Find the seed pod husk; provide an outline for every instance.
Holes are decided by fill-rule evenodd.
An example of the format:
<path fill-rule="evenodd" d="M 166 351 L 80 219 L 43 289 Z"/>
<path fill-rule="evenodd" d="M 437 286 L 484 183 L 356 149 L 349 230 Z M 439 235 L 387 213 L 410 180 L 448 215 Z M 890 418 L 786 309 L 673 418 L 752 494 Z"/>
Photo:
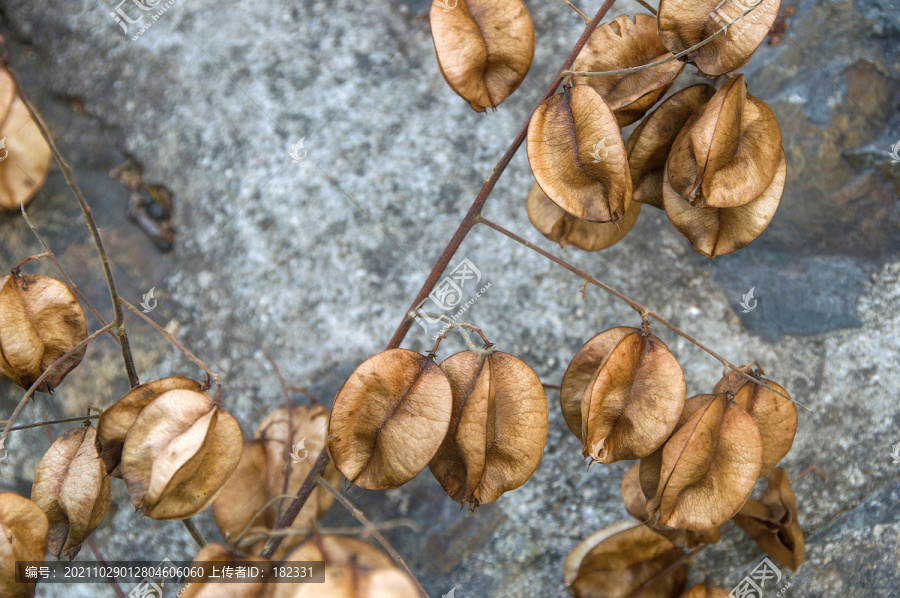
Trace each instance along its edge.
<path fill-rule="evenodd" d="M 471 351 L 463 351 L 445 359 L 440 366 L 450 382 L 453 399 L 453 410 L 447 435 L 428 467 L 452 499 L 462 504 L 469 503 L 473 508 L 496 500 L 499 496 L 524 484 L 538 468 L 544 449 L 548 424 L 548 411 L 546 397 L 540 379 L 527 364 L 511 355 L 497 351 L 483 357 Z"/>
<path fill-rule="evenodd" d="M 803 533 L 797 518 L 797 510 L 795 498 L 791 488 L 789 479 L 784 469 L 776 467 L 769 476 L 766 487 L 758 500 L 750 499 L 734 518 L 735 523 L 751 537 L 770 556 L 782 565 L 796 571 L 803 562 L 805 553 L 805 543 Z"/>
<path fill-rule="evenodd" d="M 0 370 L 15 383 L 24 389 L 28 390 L 54 362 L 87 338 L 86 322 L 80 304 L 65 284 L 57 279 L 41 275 L 24 275 L 16 276 L 9 274 L 0 283 Z M 51 373 L 36 387 L 38 391 L 49 392 L 59 384 L 65 376 L 80 363 L 86 348 L 81 347 L 53 369 Z"/>
<path fill-rule="evenodd" d="M 534 177 L 542 189 L 553 202 L 570 214 L 580 219 L 595 222 L 610 222 L 622 218 L 631 202 L 632 186 L 625 148 L 615 116 L 606 101 L 589 85 L 577 85 L 552 96 L 537 108 L 529 123 L 527 141 L 527 154 Z"/>
<path fill-rule="evenodd" d="M 177 520 L 192 516 L 209 506 L 240 461 L 242 444 L 240 428 L 232 416 L 222 410 L 206 393 L 178 389 L 165 392 L 143 408 L 126 436 L 121 459 L 121 471 L 134 507 L 152 519 Z"/>
<path fill-rule="evenodd" d="M 662 192 L 663 176 L 667 160 L 673 144 L 682 128 L 699 109 L 708 102 L 715 92 L 715 88 L 706 84 L 697 84 L 678 91 L 665 100 L 634 129 L 626 143 L 630 171 L 633 184 L 633 201 L 648 204 L 664 210 Z"/>
<path fill-rule="evenodd" d="M 639 14 L 630 19 L 628 15 L 620 15 L 611 22 L 599 26 L 592 34 L 573 64 L 572 71 L 609 71 L 640 66 L 668 58 L 672 55 L 663 44 L 659 36 L 656 19 L 650 15 Z M 684 68 L 684 62 L 671 61 L 658 66 L 626 74 L 600 77 L 574 77 L 573 83 L 590 85 L 605 99 L 615 113 L 619 127 L 624 127 L 637 121 L 663 96 Z"/>
<path fill-rule="evenodd" d="M 173 376 L 144 383 L 133 388 L 111 406 L 102 412 L 97 425 L 97 436 L 101 449 L 100 455 L 110 476 L 122 478 L 120 469 L 121 455 L 127 433 L 143 408 L 153 400 L 169 390 L 180 389 L 201 392 L 201 386 L 198 382 L 182 376 Z"/>
<path fill-rule="evenodd" d="M 647 509 L 650 515 L 650 524 L 678 529 L 707 530 L 719 526 L 736 514 L 749 497 L 759 476 L 762 450 L 760 433 L 749 414 L 723 394 L 716 395 L 699 395 L 688 400 L 684 408 L 690 417 L 683 416 L 679 427 L 661 449 L 658 469 L 650 466 L 654 459 L 650 457 L 646 466 L 641 464 L 641 485 L 648 499 Z"/>
<path fill-rule="evenodd" d="M 580 542 L 567 556 L 563 565 L 563 583 L 574 598 L 625 598 L 684 555 L 684 551 L 640 523 L 628 521 L 609 526 L 597 532 Z M 652 598 L 672 598 L 683 590 L 687 575 L 687 568 L 683 566 L 676 568 L 640 595 Z"/>
<path fill-rule="evenodd" d="M 449 86 L 477 112 L 484 112 L 487 107 L 495 108 L 514 92 L 524 79 L 531 65 L 535 48 L 533 24 L 526 5 L 520 0 L 454 0 L 454 8 L 447 10 L 448 3 L 441 0 L 433 0 L 430 15 L 430 21 L 439 68 Z"/>
<path fill-rule="evenodd" d="M 338 536 L 316 535 L 297 548 L 286 557 L 285 561 L 325 561 L 325 583 L 321 584 L 280 582 L 274 583 L 271 598 L 319 598 L 325 596 L 363 598 L 418 598 L 419 594 L 415 584 L 403 571 L 396 567 L 388 556 L 370 544 L 354 538 Z"/>
<path fill-rule="evenodd" d="M 417 475 L 432 459 L 446 435 L 450 420 L 453 399 L 449 381 L 433 359 L 406 349 L 391 349 L 373 356 L 358 367 L 345 382 L 335 397 L 329 428 L 328 450 L 338 470 L 352 483 L 366 489 L 398 488 Z"/>
<path fill-rule="evenodd" d="M 707 75 L 718 76 L 735 70 L 746 64 L 767 35 L 777 16 L 782 0 L 674 0 L 661 0 L 658 9 L 659 30 L 662 42 L 673 53 L 682 52 L 710 37 L 756 4 L 755 9 L 731 27 L 728 32 L 690 53 L 685 57 Z"/>
<path fill-rule="evenodd" d="M 18 97 L 13 80 L 6 70 L 0 69 L 0 138 L 2 145 L 3 159 L 0 163 L 0 210 L 18 210 L 20 206 L 29 202 L 45 181 L 51 158 L 51 151 L 22 100 Z"/>
<path fill-rule="evenodd" d="M 226 566 L 252 566 L 263 567 L 270 561 L 261 557 L 236 555 L 220 544 L 210 543 L 199 550 L 192 563 L 191 570 L 201 572 L 201 576 L 191 575 L 182 590 L 177 594 L 179 598 L 269 598 L 269 588 L 265 582 L 252 580 L 237 582 L 232 579 L 226 582 L 216 581 L 222 577 L 222 568 Z"/>
<path fill-rule="evenodd" d="M 682 594 L 679 598 L 729 598 L 731 595 L 729 591 L 724 589 L 710 586 L 706 583 L 702 583 L 694 586 Z"/>
<path fill-rule="evenodd" d="M 99 525 L 107 513 L 111 498 L 110 480 L 98 452 L 97 435 L 92 425 L 88 424 L 67 432 L 53 443 L 43 457 L 35 471 L 31 499 L 46 513 L 49 525 L 48 551 L 58 558 L 64 556 L 75 558 L 82 544 Z"/>
<path fill-rule="evenodd" d="M 563 246 L 573 245 L 586 251 L 597 251 L 610 247 L 625 237 L 634 225 L 640 213 L 641 203 L 631 202 L 622 218 L 614 222 L 604 223 L 591 222 L 579 219 L 568 213 L 550 200 L 536 182 L 529 193 L 527 201 L 528 217 L 537 230 L 550 240 Z"/>
<path fill-rule="evenodd" d="M 36 582 L 16 583 L 16 561 L 31 561 L 42 562 L 47 548 L 48 522 L 46 515 L 35 503 L 12 492 L 0 492 L 0 595 L 12 598 L 30 598 L 34 596 Z"/>

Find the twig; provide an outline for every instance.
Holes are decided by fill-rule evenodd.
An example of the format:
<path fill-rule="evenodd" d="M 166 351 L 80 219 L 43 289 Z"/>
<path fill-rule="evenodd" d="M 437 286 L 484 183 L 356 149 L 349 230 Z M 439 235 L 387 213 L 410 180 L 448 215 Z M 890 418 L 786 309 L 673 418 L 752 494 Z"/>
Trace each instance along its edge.
<path fill-rule="evenodd" d="M 88 537 L 86 541 L 97 560 L 103 565 L 103 569 L 108 572 L 112 569 L 106 565 L 107 563 L 99 547 L 92 537 Z M 127 598 L 124 592 L 120 586 L 114 575 L 110 574 L 106 576 L 107 581 L 112 587 L 118 598 Z"/>
<path fill-rule="evenodd" d="M 131 388 L 140 384 L 134 363 L 124 323 L 124 315 L 118 300 L 119 298 L 109 260 L 104 248 L 99 231 L 91 213 L 91 209 L 82 192 L 75 181 L 70 167 L 63 157 L 49 133 L 46 126 L 25 93 L 11 69 L 6 70 L 12 79 L 19 98 L 25 106 L 48 145 L 69 186 L 77 200 L 90 230 L 93 240 L 99 254 L 114 310 L 115 316 L 115 328 L 120 341 L 123 359 Z"/>
<path fill-rule="evenodd" d="M 288 490 L 293 461 L 292 457 L 293 425 L 292 405 L 288 387 L 279 367 L 271 354 L 267 348 L 263 345 L 262 350 L 266 358 L 272 366 L 275 373 L 279 380 L 283 394 L 287 413 L 288 427 L 287 440 L 285 443 L 284 451 L 285 469 L 282 482 L 282 495 L 289 497 Z M 276 520 L 282 515 L 283 500 L 279 500 L 276 512 Z"/>
<path fill-rule="evenodd" d="M 30 424 L 26 424 L 10 427 L 9 432 L 46 426 L 64 423 L 79 422 L 96 419 L 100 418 L 100 414 L 95 415 L 90 415 L 78 417 L 74 417 L 47 421 Z"/>
<path fill-rule="evenodd" d="M 488 339 L 481 329 L 470 324 L 466 323 L 458 323 L 443 314 L 434 314 L 426 312 L 422 312 L 425 316 L 437 319 L 446 323 L 447 325 L 441 333 L 436 337 L 436 343 L 428 354 L 435 355 L 440 344 L 444 340 L 451 330 L 457 330 L 469 350 L 481 357 L 486 357 L 497 350 L 496 346 Z M 470 336 L 467 331 L 471 331 L 477 333 L 481 338 L 485 347 L 479 347 L 473 343 Z M 411 312 L 412 315 L 417 312 Z"/>
<path fill-rule="evenodd" d="M 565 4 L 571 8 L 574 11 L 583 19 L 586 24 L 590 22 L 590 18 L 583 12 L 568 0 L 560 0 Z"/>
<path fill-rule="evenodd" d="M 251 528 L 258 518 L 262 516 L 273 504 L 284 498 L 293 498 L 293 495 L 288 494 L 284 494 L 273 497 L 269 500 L 249 519 L 247 523 L 237 536 L 233 538 L 232 543 L 236 545 L 239 545 L 244 537 Z M 226 534 L 227 535 L 230 539 L 230 534 Z"/>
<path fill-rule="evenodd" d="M 648 318 L 652 318 L 712 356 L 724 366 L 741 374 L 747 379 L 776 393 L 810 412 L 809 408 L 762 381 L 743 372 L 736 366 L 698 340 L 693 337 L 650 309 L 558 257 L 546 251 L 498 224 L 482 216 L 477 216 L 476 221 L 502 234 L 559 265 L 624 302 L 638 312 L 644 321 Z"/>
<path fill-rule="evenodd" d="M 405 571 L 415 584 L 423 597 L 428 598 L 428 594 L 418 581 L 403 559 L 384 537 L 379 531 L 377 527 L 365 516 L 363 512 L 354 505 L 340 492 L 332 486 L 323 477 L 318 477 L 316 481 L 321 486 L 332 494 L 367 530 L 373 536 L 374 536 L 400 567 Z"/>
<path fill-rule="evenodd" d="M 649 11 L 650 11 L 652 15 L 657 16 L 658 12 L 657 11 L 654 7 L 644 0 L 636 0 L 639 4 Z"/>
<path fill-rule="evenodd" d="M 207 543 L 200 532 L 195 525 L 190 517 L 181 520 L 184 526 L 201 549 L 205 547 Z"/>
<path fill-rule="evenodd" d="M 416 521 L 406 518 L 399 518 L 382 522 L 374 525 L 380 530 L 387 530 L 405 526 L 415 532 L 421 532 L 421 527 Z M 319 533 L 324 534 L 361 535 L 368 532 L 368 528 L 364 526 L 360 527 L 344 527 L 328 528 L 319 526 L 317 529 Z"/>

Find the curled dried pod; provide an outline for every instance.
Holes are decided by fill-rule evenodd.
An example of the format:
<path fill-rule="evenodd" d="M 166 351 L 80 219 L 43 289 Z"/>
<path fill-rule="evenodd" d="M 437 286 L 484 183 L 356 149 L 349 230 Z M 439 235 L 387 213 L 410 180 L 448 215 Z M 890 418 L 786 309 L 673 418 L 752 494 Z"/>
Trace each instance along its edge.
<path fill-rule="evenodd" d="M 715 92 L 715 87 L 705 84 L 697 84 L 678 91 L 665 100 L 637 126 L 631 134 L 626 144 L 630 171 L 633 184 L 632 200 L 664 209 L 662 193 L 663 177 L 667 160 L 672 146 L 680 131 L 695 113 L 712 98 Z"/>
<path fill-rule="evenodd" d="M 390 349 L 372 357 L 360 365 L 344 383 L 335 398 L 329 426 L 328 450 L 338 470 L 352 483 L 366 489 L 394 488 L 402 485 L 419 473 L 431 460 L 444 440 L 450 421 L 453 399 L 449 381 L 444 373 L 434 362 L 433 358 L 405 349 Z"/>
<path fill-rule="evenodd" d="M 703 72 L 709 75 L 718 76 L 735 70 L 746 64 L 767 35 L 776 19 L 781 0 L 661 0 L 658 9 L 659 32 L 662 42 L 673 54 L 685 51 L 713 35 L 747 11 L 751 11 L 722 35 L 687 55 L 687 60 L 694 63 Z"/>
<path fill-rule="evenodd" d="M 591 535 L 578 544 L 567 556 L 563 565 L 563 583 L 574 598 L 625 598 L 684 556 L 684 551 L 640 523 L 629 521 L 611 525 Z M 677 595 L 683 590 L 687 575 L 687 568 L 681 565 L 640 594 L 649 598 L 669 598 Z"/>
<path fill-rule="evenodd" d="M 86 322 L 80 304 L 66 285 L 61 280 L 41 275 L 7 275 L 0 283 L 0 370 L 15 383 L 25 389 L 29 389 L 54 362 L 87 338 Z M 49 392 L 59 384 L 65 376 L 80 363 L 86 348 L 81 347 L 56 366 L 37 387 L 38 391 Z"/>
<path fill-rule="evenodd" d="M 11 598 L 33 598 L 36 582 L 16 582 L 16 561 L 43 561 L 48 539 L 48 520 L 44 512 L 33 502 L 12 492 L 0 492 L 0 595 Z"/>
<path fill-rule="evenodd" d="M 585 344 L 572 361 L 564 378 L 561 394 L 564 415 L 572 431 L 580 423 L 579 437 L 583 443 L 583 455 L 599 462 L 606 463 L 645 457 L 659 448 L 671 434 L 679 419 L 685 400 L 685 383 L 683 373 L 677 361 L 662 341 L 653 335 L 637 329 L 620 327 L 599 334 Z M 580 414 L 574 409 L 580 392 Z M 591 365 L 591 378 L 586 377 Z"/>
<path fill-rule="evenodd" d="M 775 468 L 768 477 L 767 485 L 758 500 L 749 499 L 734 518 L 735 523 L 746 533 L 770 556 L 784 566 L 796 571 L 802 563 L 805 555 L 805 543 L 803 533 L 798 521 L 796 501 L 786 472 L 781 468 Z"/>
<path fill-rule="evenodd" d="M 209 506 L 240 461 L 242 444 L 240 428 L 232 416 L 223 410 L 205 393 L 181 389 L 166 391 L 143 408 L 127 433 L 121 457 L 121 472 L 134 506 L 151 519 L 176 520 L 192 516 Z"/>
<path fill-rule="evenodd" d="M 548 411 L 545 392 L 539 378 L 527 364 L 512 355 L 496 351 L 485 356 L 469 351 L 463 351 L 445 359 L 440 366 L 451 383 L 453 408 L 447 435 L 428 467 L 452 500 L 477 506 L 495 501 L 499 496 L 524 484 L 536 471 L 544 451 L 548 425 Z"/>
<path fill-rule="evenodd" d="M 260 580 L 236 581 L 230 578 L 227 582 L 217 581 L 223 577 L 222 570 L 224 566 L 257 567 L 262 568 L 270 561 L 261 557 L 236 555 L 220 544 L 210 543 L 200 549 L 193 561 L 191 571 L 200 575 L 192 574 L 178 594 L 179 598 L 269 598 L 269 588 L 265 582 Z"/>
<path fill-rule="evenodd" d="M 686 591 L 678 598 L 729 598 L 732 594 L 727 590 L 720 588 L 711 586 L 707 583 L 700 584 L 697 584 Z"/>
<path fill-rule="evenodd" d="M 576 85 L 550 97 L 537 108 L 530 121 L 527 136 L 527 154 L 534 178 L 550 199 L 568 213 L 580 219 L 595 222 L 608 222 L 621 219 L 631 203 L 632 185 L 624 144 L 618 124 L 610 106 L 590 85 Z"/>
<path fill-rule="evenodd" d="M 43 184 L 47 174 L 51 158 L 51 151 L 23 101 L 18 97 L 14 81 L 6 70 L 0 69 L 0 210 L 18 210 L 21 205 L 26 204 Z"/>
<path fill-rule="evenodd" d="M 679 426 L 659 452 L 641 463 L 641 484 L 647 498 L 651 525 L 678 529 L 707 530 L 719 526 L 735 515 L 749 497 L 758 478 L 761 464 L 762 442 L 759 431 L 751 416 L 723 393 L 718 395 L 699 395 L 687 400 Z"/>
<path fill-rule="evenodd" d="M 666 165 L 669 185 L 678 195 L 695 207 L 708 208 L 731 208 L 745 205 L 761 196 L 771 185 L 783 156 L 781 131 L 774 114 L 764 101 L 749 94 L 742 74 L 725 83 L 702 108 L 694 114 L 680 132 L 673 143 Z"/>
<path fill-rule="evenodd" d="M 453 9 L 446 0 L 433 0 L 430 15 L 430 22 L 439 68 L 449 86 L 477 112 L 484 112 L 487 107 L 495 108 L 514 92 L 524 79 L 531 65 L 535 48 L 533 24 L 526 5 L 520 0 L 454 0 Z"/>
<path fill-rule="evenodd" d="M 325 584 L 279 582 L 273 584 L 271 598 L 317 598 L 325 596 L 364 598 L 418 598 L 419 593 L 413 580 L 396 566 L 386 554 L 370 544 L 355 538 L 317 534 L 295 549 L 286 557 L 285 561 L 321 561 L 325 563 Z"/>
<path fill-rule="evenodd" d="M 641 203 L 631 202 L 622 218 L 614 222 L 600 223 L 582 220 L 568 213 L 550 200 L 536 182 L 529 193 L 527 201 L 527 211 L 529 219 L 535 228 L 550 240 L 563 246 L 572 245 L 587 251 L 597 251 L 610 247 L 625 237 L 634 225 L 640 213 Z"/>
<path fill-rule="evenodd" d="M 169 390 L 181 389 L 201 392 L 200 382 L 182 376 L 174 376 L 143 383 L 133 388 L 111 406 L 102 412 L 97 425 L 97 436 L 101 449 L 100 455 L 110 476 L 121 478 L 120 464 L 122 451 L 127 433 L 131 428 L 142 409 L 153 400 Z"/>
<path fill-rule="evenodd" d="M 99 455 L 96 430 L 89 423 L 81 427 L 68 431 L 54 442 L 42 458 L 35 471 L 31 498 L 45 513 L 49 522 L 48 551 L 58 558 L 64 556 L 75 558 L 82 544 L 99 525 L 107 513 L 111 498 L 110 479 Z"/>
<path fill-rule="evenodd" d="M 639 14 L 630 19 L 627 15 L 620 15 L 611 22 L 600 26 L 593 32 L 571 67 L 573 71 L 589 71 L 593 72 L 617 70 L 641 66 L 667 58 L 672 55 L 661 41 L 655 17 Z M 684 63 L 675 60 L 656 66 L 625 74 L 597 77 L 574 77 L 573 83 L 590 85 L 605 99 L 615 113 L 619 126 L 624 127 L 637 121 L 663 96 L 684 68 Z"/>

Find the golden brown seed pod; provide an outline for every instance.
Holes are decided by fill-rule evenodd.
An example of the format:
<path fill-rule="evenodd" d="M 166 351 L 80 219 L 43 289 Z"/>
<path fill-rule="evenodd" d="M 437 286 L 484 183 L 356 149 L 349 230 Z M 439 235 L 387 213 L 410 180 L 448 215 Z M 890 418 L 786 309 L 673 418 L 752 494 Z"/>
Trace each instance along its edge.
<path fill-rule="evenodd" d="M 174 376 L 143 383 L 133 388 L 115 403 L 101 413 L 97 426 L 97 436 L 101 449 L 100 456 L 111 476 L 121 478 L 120 466 L 122 449 L 128 432 L 142 409 L 152 401 L 167 391 L 178 389 L 201 392 L 201 384 L 186 377 Z"/>
<path fill-rule="evenodd" d="M 708 75 L 718 76 L 735 70 L 746 64 L 769 32 L 777 16 L 781 0 L 671 0 L 661 0 L 658 9 L 659 30 L 662 41 L 672 53 L 680 53 L 710 37 L 749 9 L 754 9 L 729 29 L 727 33 L 717 38 L 691 53 L 686 58 Z"/>
<path fill-rule="evenodd" d="M 222 569 L 226 566 L 232 566 L 247 567 L 254 566 L 262 568 L 270 561 L 261 557 L 236 555 L 220 544 L 210 543 L 203 547 L 194 558 L 191 569 L 202 574 L 190 576 L 182 591 L 178 593 L 179 598 L 269 598 L 269 588 L 264 581 L 256 581 L 236 582 L 232 580 L 225 582 L 217 582 L 215 578 L 222 579 Z"/>
<path fill-rule="evenodd" d="M 45 513 L 49 522 L 48 551 L 58 558 L 64 556 L 75 558 L 82 544 L 99 525 L 107 513 L 111 499 L 110 480 L 98 452 L 96 430 L 88 424 L 67 432 L 52 444 L 41 460 L 35 472 L 31 498 Z"/>
<path fill-rule="evenodd" d="M 87 338 L 86 324 L 82 309 L 76 298 L 64 283 L 56 279 L 41 275 L 7 275 L 0 283 L 0 370 L 15 383 L 25 389 L 29 389 L 54 362 Z M 53 369 L 51 373 L 39 384 L 36 390 L 48 392 L 57 386 L 67 374 L 79 364 L 85 352 L 85 347 L 81 347 Z"/>
<path fill-rule="evenodd" d="M 759 476 L 762 450 L 760 433 L 749 414 L 723 394 L 695 396 L 688 400 L 677 429 L 659 451 L 642 461 L 640 470 L 641 486 L 649 500 L 647 505 L 651 525 L 678 529 L 707 530 L 719 526 L 736 514 L 749 496 Z"/>
<path fill-rule="evenodd" d="M 43 184 L 47 174 L 51 158 L 51 151 L 23 102 L 17 95 L 13 80 L 5 69 L 0 69 L 0 159 L 0 210 L 18 210 L 21 205 L 30 201 L 36 192 Z"/>
<path fill-rule="evenodd" d="M 453 8 L 448 9 L 449 3 L 444 0 L 433 0 L 430 15 L 430 20 L 437 59 L 442 74 L 451 88 L 471 105 L 476 112 L 484 112 L 487 107 L 495 108 L 514 92 L 525 77 L 531 65 L 535 48 L 533 23 L 527 8 L 521 0 L 453 0 Z"/>
<path fill-rule="evenodd" d="M 627 15 L 620 15 L 611 22 L 600 26 L 593 32 L 572 66 L 572 71 L 608 71 L 640 66 L 668 58 L 672 55 L 663 44 L 659 36 L 656 19 L 650 15 L 639 14 L 630 19 Z M 624 127 L 637 121 L 663 96 L 684 68 L 684 62 L 671 61 L 661 65 L 625 74 L 600 77 L 574 77 L 573 83 L 590 85 L 603 97 L 614 111 L 619 126 Z"/>
<path fill-rule="evenodd" d="M 278 582 L 273 584 L 271 598 L 319 598 L 323 597 L 384 598 L 418 598 L 419 593 L 414 582 L 401 570 L 395 566 L 387 555 L 371 545 L 358 539 L 338 536 L 315 535 L 288 555 L 286 561 L 325 561 L 325 583 L 321 584 Z"/>
<path fill-rule="evenodd" d="M 578 544 L 567 556 L 563 565 L 563 583 L 574 598 L 626 598 L 684 555 L 683 550 L 674 546 L 667 540 L 640 523 L 629 521 L 611 525 L 593 534 Z M 676 568 L 640 595 L 652 598 L 670 598 L 679 594 L 684 587 L 687 575 L 687 568 L 683 566 Z"/>
<path fill-rule="evenodd" d="M 511 355 L 497 351 L 482 357 L 471 351 L 464 351 L 447 358 L 440 365 L 450 382 L 453 399 L 453 410 L 447 435 L 428 467 L 451 498 L 461 503 L 470 503 L 472 508 L 494 501 L 504 493 L 519 487 L 531 477 L 539 465 L 545 446 L 548 423 L 548 411 L 546 397 L 540 380 L 527 364 Z"/>
<path fill-rule="evenodd" d="M 592 222 L 608 222 L 621 219 L 631 202 L 632 186 L 624 144 L 618 124 L 610 106 L 590 85 L 577 85 L 552 96 L 537 108 L 529 123 L 527 139 L 527 154 L 535 180 L 551 200 L 571 215 Z"/>
<path fill-rule="evenodd" d="M 625 237 L 633 227 L 640 213 L 641 203 L 631 202 L 623 217 L 617 221 L 606 223 L 591 222 L 579 219 L 569 214 L 549 199 L 536 182 L 529 193 L 527 201 L 527 211 L 529 219 L 536 229 L 549 239 L 563 246 L 572 245 L 587 251 L 597 251 L 610 247 Z"/>
<path fill-rule="evenodd" d="M 768 475 L 773 469 L 790 451 L 796 433 L 798 422 L 796 407 L 791 401 L 778 394 L 779 393 L 789 396 L 784 388 L 768 379 L 762 378 L 760 380 L 765 386 L 748 381 L 735 393 L 734 402 L 746 411 L 753 419 L 759 429 L 762 440 L 762 461 L 760 477 Z"/>
<path fill-rule="evenodd" d="M 43 561 L 45 552 L 47 548 L 48 524 L 47 516 L 35 503 L 12 492 L 0 492 L 0 595 L 11 598 L 33 598 L 35 591 L 35 582 L 20 583 L 16 581 L 16 561 Z"/>
<path fill-rule="evenodd" d="M 734 518 L 735 523 L 751 537 L 770 556 L 782 565 L 796 571 L 802 563 L 805 555 L 805 543 L 803 533 L 798 521 L 796 501 L 786 472 L 781 468 L 775 468 L 769 476 L 766 488 L 758 500 L 749 499 Z"/>
<path fill-rule="evenodd" d="M 630 171 L 634 187 L 632 197 L 634 201 L 651 205 L 660 209 L 664 209 L 662 194 L 662 179 L 671 147 L 681 130 L 688 121 L 715 94 L 715 88 L 706 84 L 698 84 L 683 89 L 673 94 L 643 120 L 631 134 L 626 144 Z"/>
<path fill-rule="evenodd" d="M 206 393 L 179 389 L 165 392 L 143 408 L 126 436 L 121 459 L 121 470 L 133 504 L 146 516 L 154 519 L 175 520 L 190 517 L 209 506 L 238 464 L 241 455 L 242 443 L 240 428 L 232 416 L 220 409 Z"/>
<path fill-rule="evenodd" d="M 434 456 L 446 435 L 450 420 L 453 400 L 449 380 L 433 359 L 406 349 L 390 349 L 374 356 L 361 364 L 345 382 L 335 397 L 329 428 L 328 450 L 338 470 L 352 483 L 366 489 L 394 488 L 404 484 L 420 472 Z"/>

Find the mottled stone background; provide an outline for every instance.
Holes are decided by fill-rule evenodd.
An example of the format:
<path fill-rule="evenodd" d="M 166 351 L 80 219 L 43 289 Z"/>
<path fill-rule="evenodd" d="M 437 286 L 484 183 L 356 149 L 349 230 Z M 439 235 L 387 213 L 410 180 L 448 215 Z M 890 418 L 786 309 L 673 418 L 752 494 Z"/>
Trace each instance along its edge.
<path fill-rule="evenodd" d="M 248 434 L 283 399 L 262 347 L 270 348 L 290 383 L 311 387 L 326 403 L 356 364 L 382 348 L 469 204 L 582 30 L 580 19 L 560 2 L 526 0 L 534 20 L 538 44 L 533 68 L 517 93 L 494 113 L 476 114 L 445 85 L 435 62 L 424 1 L 178 0 L 135 42 L 109 16 L 114 0 L 2 0 L 0 15 L 14 66 L 76 172 L 100 222 L 123 296 L 135 303 L 153 286 L 159 303 L 152 314 L 223 375 L 225 402 Z M 900 138 L 900 14 L 894 0 L 787 0 L 798 9 L 780 46 L 763 46 L 746 70 L 750 92 L 769 101 L 782 126 L 790 176 L 781 206 L 770 227 L 752 246 L 711 263 L 695 254 L 659 211 L 646 207 L 633 232 L 619 245 L 596 255 L 562 250 L 545 241 L 528 223 L 523 202 L 532 181 L 524 151 L 517 155 L 486 206 L 486 214 L 649 305 L 736 363 L 756 360 L 812 412 L 802 412 L 794 448 L 783 464 L 793 477 L 815 463 L 826 478 L 809 474 L 794 484 L 807 537 L 807 561 L 791 579 L 786 596 L 895 596 L 900 578 L 900 470 L 888 453 L 900 439 L 900 314 L 900 165 L 891 163 L 889 150 Z M 579 540 L 602 526 L 627 518 L 617 490 L 628 463 L 584 469 L 578 442 L 567 430 L 550 391 L 550 432 L 541 468 L 526 486 L 473 513 L 459 511 L 427 471 L 400 490 L 349 494 L 375 521 L 414 518 L 420 529 L 395 528 L 387 534 L 432 595 L 549 597 L 563 595 L 561 560 Z M 558 383 L 572 354 L 593 334 L 612 325 L 637 323 L 633 310 L 591 288 L 582 301 L 578 278 L 490 231 L 476 228 L 459 253 L 476 263 L 491 287 L 466 314 L 505 350 L 524 358 L 547 383 Z M 98 261 L 63 176 L 56 167 L 28 211 L 74 279 L 106 314 L 110 309 Z M 82 414 L 88 405 L 108 406 L 128 387 L 114 341 L 105 337 L 53 396 L 41 396 L 22 413 L 22 422 Z M 94 535 L 107 559 L 190 559 L 196 551 L 183 527 L 135 516 L 121 484 L 115 483 L 116 509 Z M 143 181 L 174 191 L 174 250 L 164 255 L 127 216 L 130 191 L 107 174 L 128 157 L 143 165 Z M 716 583 L 730 589 L 762 558 L 756 545 L 735 531 L 697 557 Z M 142 379 L 199 372 L 139 319 L 127 318 Z M 27 495 L 35 466 L 48 444 L 43 430 L 13 433 L 0 485 Z M 683 364 L 690 394 L 708 391 L 722 372 L 718 363 L 665 330 L 657 330 Z M 1 215 L 0 262 L 8 267 L 40 249 L 20 217 Z M 113 596 L 110 587 L 45 585 L 38 596 Z M 0 380 L 0 413 L 10 413 L 22 391 Z M 405 345 L 423 351 L 431 338 L 415 326 Z M 287 150 L 303 136 L 309 158 L 292 164 Z M 354 524 L 337 506 L 322 521 L 328 527 Z M 753 286 L 759 307 L 744 315 L 737 302 Z M 218 536 L 208 511 L 196 519 L 209 539 Z M 637 9 L 636 3 L 620 0 L 608 17 Z M 590 14 L 600 3 L 578 3 Z"/>

